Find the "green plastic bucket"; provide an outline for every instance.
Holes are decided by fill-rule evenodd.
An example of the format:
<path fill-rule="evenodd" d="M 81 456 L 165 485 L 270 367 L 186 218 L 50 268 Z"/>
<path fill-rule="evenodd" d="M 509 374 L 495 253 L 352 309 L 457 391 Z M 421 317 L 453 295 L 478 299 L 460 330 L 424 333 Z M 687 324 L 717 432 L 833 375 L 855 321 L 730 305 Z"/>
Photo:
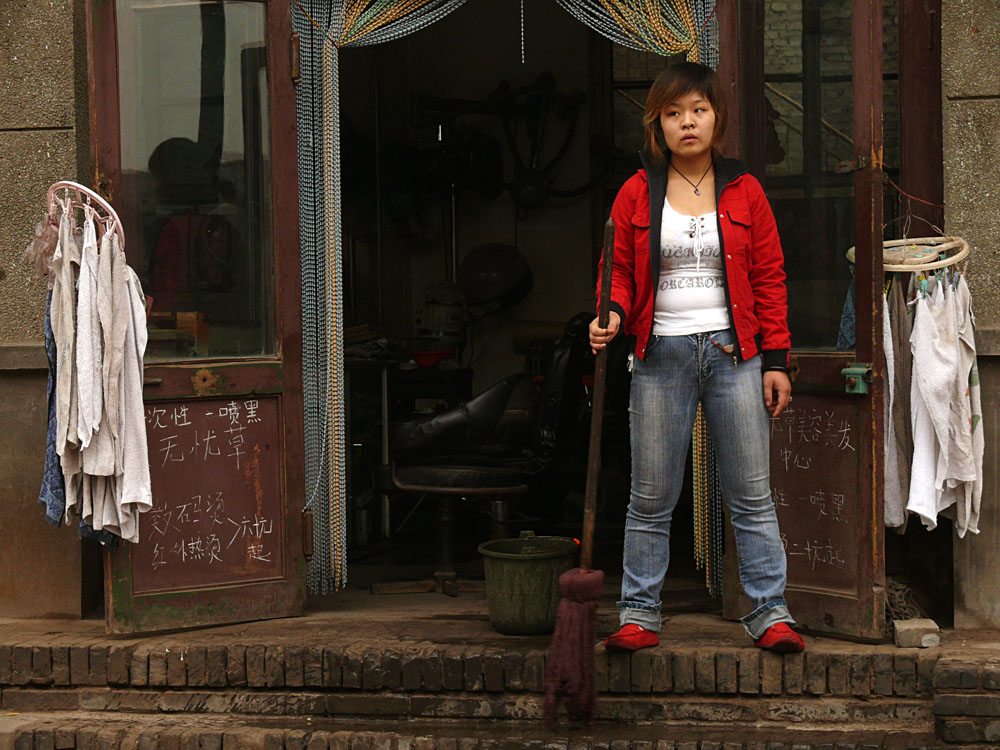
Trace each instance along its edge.
<path fill-rule="evenodd" d="M 504 634 L 525 635 L 549 633 L 553 631 L 560 597 L 558 579 L 561 574 L 574 566 L 578 547 L 574 540 L 562 537 L 536 536 L 531 532 L 522 532 L 520 538 L 494 540 L 482 543 L 478 548 L 484 559 L 489 615 L 491 623 L 496 630 Z"/>

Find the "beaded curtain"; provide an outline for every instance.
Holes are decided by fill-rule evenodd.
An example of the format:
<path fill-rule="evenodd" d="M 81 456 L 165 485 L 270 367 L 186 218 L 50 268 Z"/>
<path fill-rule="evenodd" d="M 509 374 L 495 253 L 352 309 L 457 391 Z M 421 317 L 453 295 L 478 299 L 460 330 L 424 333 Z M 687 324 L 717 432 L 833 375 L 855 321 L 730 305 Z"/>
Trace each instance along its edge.
<path fill-rule="evenodd" d="M 343 350 L 341 183 L 339 88 L 339 49 L 383 43 L 411 34 L 438 20 L 462 5 L 466 0 L 291 0 L 293 25 L 300 38 L 300 78 L 296 94 L 301 247 L 303 380 L 307 506 L 314 512 L 314 554 L 307 572 L 308 590 L 315 594 L 326 594 L 346 586 L 346 396 Z"/>
<path fill-rule="evenodd" d="M 689 60 L 716 67 L 718 63 L 718 26 L 714 16 L 715 0 L 555 0 L 561 7 L 589 27 L 618 44 L 634 49 L 657 53 L 665 56 L 685 53 Z"/>
<path fill-rule="evenodd" d="M 310 593 L 327 594 L 346 586 L 346 396 L 343 351 L 341 185 L 339 89 L 339 49 L 387 42 L 418 31 L 460 7 L 466 0 L 291 0 L 293 25 L 301 40 L 300 79 L 296 94 L 301 242 L 303 383 L 307 504 L 316 517 L 313 536 L 314 554 L 306 574 Z M 703 0 L 556 0 L 567 12 L 619 44 L 667 55 L 686 51 L 690 59 L 716 65 L 718 57 L 717 26 L 712 18 L 714 3 Z"/>

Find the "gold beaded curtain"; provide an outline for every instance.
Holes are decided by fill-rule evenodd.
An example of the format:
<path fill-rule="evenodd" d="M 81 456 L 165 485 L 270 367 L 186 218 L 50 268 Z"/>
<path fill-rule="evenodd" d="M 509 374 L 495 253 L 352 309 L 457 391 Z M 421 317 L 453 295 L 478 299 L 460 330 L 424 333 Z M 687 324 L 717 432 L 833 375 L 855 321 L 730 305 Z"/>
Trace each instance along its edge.
<path fill-rule="evenodd" d="M 718 30 L 714 18 L 715 0 L 557 0 L 558 4 L 579 20 L 617 44 L 666 56 L 685 54 L 690 61 L 699 62 L 715 67 L 718 61 Z"/>

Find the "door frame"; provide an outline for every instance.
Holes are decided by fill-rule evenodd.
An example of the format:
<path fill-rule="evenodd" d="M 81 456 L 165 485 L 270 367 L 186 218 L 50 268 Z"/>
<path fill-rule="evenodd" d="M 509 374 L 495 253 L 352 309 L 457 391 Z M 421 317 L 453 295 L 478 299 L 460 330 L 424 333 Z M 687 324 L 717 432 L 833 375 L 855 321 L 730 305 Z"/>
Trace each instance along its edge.
<path fill-rule="evenodd" d="M 883 394 L 884 390 L 883 317 L 883 209 L 885 176 L 883 168 L 883 0 L 852 0 L 854 103 L 853 133 L 854 147 L 855 245 L 856 331 L 855 361 L 873 363 L 868 408 L 871 427 L 868 452 L 859 452 L 859 473 L 871 479 L 868 501 L 869 518 L 861 519 L 868 536 L 859 547 L 863 573 L 872 577 L 863 581 L 860 590 L 863 595 L 859 638 L 881 640 L 884 632 L 885 613 L 884 436 Z M 861 480 L 858 485 L 862 491 L 870 485 Z M 864 507 L 864 495 L 859 495 L 859 506 Z"/>
<path fill-rule="evenodd" d="M 290 7 L 286 0 L 249 0 L 266 5 L 267 55 L 273 215 L 272 222 L 274 257 L 275 353 L 270 356 L 245 359 L 217 358 L 145 365 L 144 385 L 171 391 L 164 399 L 206 396 L 221 398 L 240 395 L 280 393 L 284 554 L 280 579 L 207 588 L 132 596 L 130 545 L 116 551 L 106 550 L 104 560 L 106 625 L 109 633 L 145 632 L 298 615 L 305 607 L 305 569 L 302 511 L 305 493 L 301 326 L 301 292 L 298 195 L 296 106 L 292 56 L 285 53 L 293 38 Z M 116 0 L 85 0 L 92 170 L 91 185 L 113 205 L 121 209 L 121 153 Z M 215 387 L 199 387 L 196 372 L 222 373 Z M 144 386 L 144 401 L 158 398 L 152 389 Z"/>
<path fill-rule="evenodd" d="M 857 456 L 858 516 L 856 520 L 861 538 L 856 551 L 859 576 L 854 597 L 790 585 L 787 590 L 793 615 L 805 630 L 863 641 L 879 641 L 883 637 L 885 618 L 885 568 L 883 420 L 884 361 L 882 351 L 883 131 L 882 32 L 882 0 L 852 0 L 853 158 L 849 167 L 853 176 L 856 304 L 856 343 L 853 360 L 872 364 L 872 373 L 867 396 L 844 396 L 844 379 L 838 370 L 852 361 L 848 353 L 792 352 L 793 391 L 836 395 L 840 398 L 862 398 L 858 427 L 864 429 Z M 720 49 L 736 50 L 735 55 L 722 55 L 719 72 L 732 100 L 732 126 L 723 147 L 739 154 L 763 183 L 766 115 L 760 95 L 764 84 L 763 39 L 765 0 L 739 0 L 719 5 Z M 735 554 L 727 555 L 723 608 L 724 615 L 734 620 L 747 611 L 735 567 Z M 734 539 L 730 530 L 726 548 L 734 550 Z"/>

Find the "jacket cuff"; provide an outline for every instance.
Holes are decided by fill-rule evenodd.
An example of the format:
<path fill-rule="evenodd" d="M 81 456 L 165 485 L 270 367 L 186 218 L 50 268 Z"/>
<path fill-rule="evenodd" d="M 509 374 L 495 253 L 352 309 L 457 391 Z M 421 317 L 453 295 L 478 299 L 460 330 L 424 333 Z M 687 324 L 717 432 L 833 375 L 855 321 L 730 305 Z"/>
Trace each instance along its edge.
<path fill-rule="evenodd" d="M 622 306 L 616 302 L 611 301 L 609 305 L 609 311 L 613 311 L 619 314 L 621 326 L 623 327 L 627 316 Z"/>
<path fill-rule="evenodd" d="M 763 370 L 778 370 L 786 372 L 789 370 L 788 349 L 776 349 L 774 350 L 764 350 L 762 353 Z"/>

